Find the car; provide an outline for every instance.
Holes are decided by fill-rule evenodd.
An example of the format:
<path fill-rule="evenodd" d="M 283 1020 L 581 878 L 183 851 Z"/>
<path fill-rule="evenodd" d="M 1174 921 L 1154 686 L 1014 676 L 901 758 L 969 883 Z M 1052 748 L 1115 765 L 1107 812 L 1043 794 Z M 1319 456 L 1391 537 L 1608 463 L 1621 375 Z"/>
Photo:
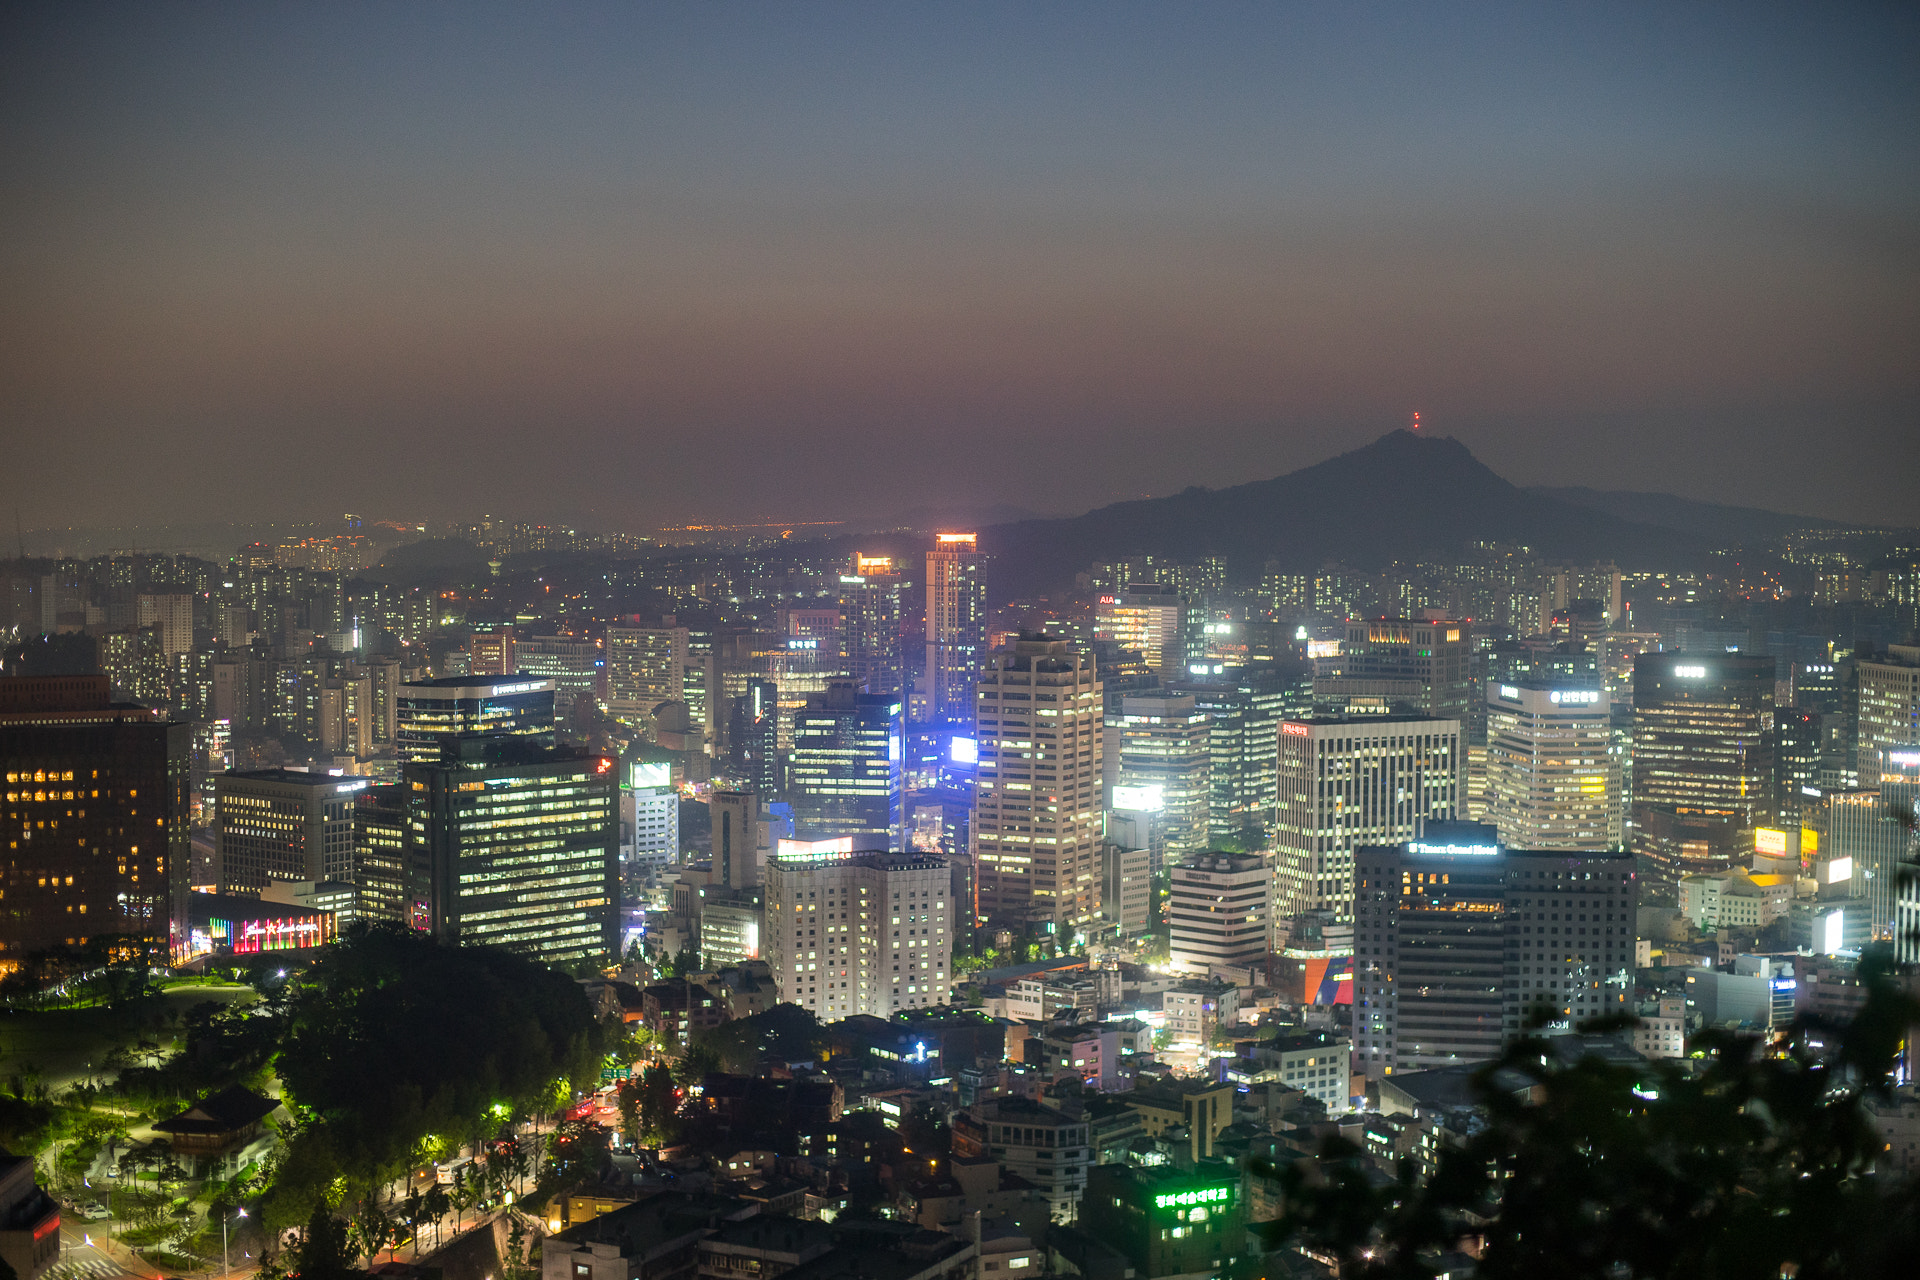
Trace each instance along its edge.
<path fill-rule="evenodd" d="M 105 1206 L 96 1201 L 82 1204 L 77 1207 L 77 1211 L 80 1217 L 88 1221 L 95 1221 L 109 1218 L 109 1212 Z"/>

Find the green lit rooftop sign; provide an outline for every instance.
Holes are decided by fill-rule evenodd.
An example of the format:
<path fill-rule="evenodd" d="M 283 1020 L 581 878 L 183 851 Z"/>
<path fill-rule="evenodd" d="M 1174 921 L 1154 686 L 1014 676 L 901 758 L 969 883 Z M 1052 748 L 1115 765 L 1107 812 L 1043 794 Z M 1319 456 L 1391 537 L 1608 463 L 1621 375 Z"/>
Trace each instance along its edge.
<path fill-rule="evenodd" d="M 1231 1199 L 1231 1188 L 1223 1186 L 1190 1191 L 1160 1194 L 1155 1197 L 1155 1206 L 1162 1209 L 1224 1203 Z"/>

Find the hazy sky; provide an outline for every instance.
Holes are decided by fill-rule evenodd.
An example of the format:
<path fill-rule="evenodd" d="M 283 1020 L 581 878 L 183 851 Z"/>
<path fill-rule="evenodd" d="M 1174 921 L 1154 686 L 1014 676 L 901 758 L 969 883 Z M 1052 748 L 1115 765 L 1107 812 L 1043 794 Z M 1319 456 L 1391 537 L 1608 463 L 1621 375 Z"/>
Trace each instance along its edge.
<path fill-rule="evenodd" d="M 1862 520 L 1920 522 L 1920 23 L 1912 6 L 1019 4 L 353 5 L 14 5 L 0 23 L 0 496 L 31 525 L 365 513 L 422 520 L 480 511 L 644 526 L 693 519 L 814 519 L 957 502 L 1009 502 L 1051 512 L 1290 471 L 1404 424 L 1412 409 L 1517 482 L 1636 488 Z"/>

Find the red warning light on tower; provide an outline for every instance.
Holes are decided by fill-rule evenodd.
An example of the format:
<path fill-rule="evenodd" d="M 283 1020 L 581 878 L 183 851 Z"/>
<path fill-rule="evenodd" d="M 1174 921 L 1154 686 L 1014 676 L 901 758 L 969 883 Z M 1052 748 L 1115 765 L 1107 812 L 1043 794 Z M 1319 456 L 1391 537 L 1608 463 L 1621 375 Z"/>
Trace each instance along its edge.
<path fill-rule="evenodd" d="M 1411 430 L 1417 432 L 1420 428 L 1420 413 L 1416 411 L 1412 413 Z"/>

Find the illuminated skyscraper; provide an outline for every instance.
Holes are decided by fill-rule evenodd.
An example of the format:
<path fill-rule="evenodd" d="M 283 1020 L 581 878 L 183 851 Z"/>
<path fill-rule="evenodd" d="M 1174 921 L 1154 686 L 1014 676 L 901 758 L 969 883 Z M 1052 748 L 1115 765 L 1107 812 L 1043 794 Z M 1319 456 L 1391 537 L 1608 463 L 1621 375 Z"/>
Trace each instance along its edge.
<path fill-rule="evenodd" d="M 978 755 L 975 809 L 971 828 L 979 916 L 1014 926 L 1032 924 L 1068 933 L 1097 921 L 1102 877 L 1102 698 L 1100 681 L 1091 655 L 1065 641 L 1039 636 L 1022 638 L 992 653 L 976 688 Z"/>
<path fill-rule="evenodd" d="M 354 878 L 354 812 L 358 794 L 367 788 L 369 780 L 297 770 L 273 769 L 222 774 L 215 779 L 218 892 L 256 895 L 274 881 L 311 882 L 348 882 Z"/>
<path fill-rule="evenodd" d="M 1464 798 L 1464 754 L 1459 721 L 1384 716 L 1288 720 L 1281 724 L 1278 819 L 1268 841 L 1275 861 L 1276 920 L 1309 911 L 1328 910 L 1351 919 L 1354 851 L 1360 845 L 1383 845 L 1413 839 L 1428 822 L 1455 821 Z"/>
<path fill-rule="evenodd" d="M 508 739 L 460 738 L 439 760 L 407 762 L 402 768 L 408 811 L 406 858 L 409 923 L 449 942 L 510 947 L 555 964 L 602 959 L 617 951 L 619 918 L 618 837 L 615 760 Z"/>
<path fill-rule="evenodd" d="M 1619 782 L 1610 752 L 1611 718 L 1609 695 L 1603 690 L 1552 687 L 1537 683 L 1495 685 L 1488 690 L 1487 819 L 1497 828 L 1502 843 L 1512 848 L 1604 851 L 1620 847 Z"/>
<path fill-rule="evenodd" d="M 1461 621 L 1377 620 L 1348 620 L 1337 675 L 1314 680 L 1315 709 L 1335 714 L 1377 707 L 1468 723 L 1476 711 L 1469 628 Z"/>
<path fill-rule="evenodd" d="M 977 551 L 977 535 L 970 533 L 940 533 L 926 556 L 926 720 L 967 722 L 974 712 L 973 685 L 986 654 L 983 558 Z"/>
<path fill-rule="evenodd" d="M 1200 852 L 1209 847 L 1212 794 L 1211 728 L 1208 716 L 1197 708 L 1192 695 L 1142 694 L 1125 696 L 1120 714 L 1107 722 L 1109 745 L 1120 753 L 1115 796 L 1124 789 L 1134 794 L 1157 789 L 1166 850 L 1171 857 Z"/>
<path fill-rule="evenodd" d="M 1138 652 L 1164 683 L 1183 680 L 1194 674 L 1191 667 L 1205 657 L 1204 609 L 1173 587 L 1149 583 L 1134 583 L 1099 598 L 1095 637 Z"/>
<path fill-rule="evenodd" d="M 1871 786 L 1882 771 L 1883 757 L 1887 751 L 1920 748 L 1920 645 L 1891 646 L 1883 657 L 1857 659 L 1855 665 L 1858 693 L 1857 771 L 1861 786 Z"/>
<path fill-rule="evenodd" d="M 401 760 L 437 760 L 445 740 L 458 736 L 521 737 L 543 746 L 554 746 L 554 680 L 514 676 L 501 678 L 451 677 L 401 684 L 397 710 L 397 748 Z"/>
<path fill-rule="evenodd" d="M 780 855 L 767 865 L 763 953 L 773 973 L 780 1002 L 800 1005 L 824 1022 L 865 1014 L 885 1019 L 900 1011 L 946 1004 L 950 993 L 953 926 L 960 910 L 951 893 L 950 871 L 946 859 L 926 854 L 814 850 Z"/>
<path fill-rule="evenodd" d="M 840 578 L 843 656 L 848 674 L 871 694 L 905 697 L 905 670 L 902 660 L 901 633 L 911 583 L 901 574 L 892 557 L 853 555 L 849 572 Z"/>
<path fill-rule="evenodd" d="M 903 713 L 899 697 L 861 693 L 852 680 L 836 681 L 796 712 L 792 748 L 787 765 L 788 799 L 792 802 L 797 839 L 855 836 L 854 848 L 895 849 L 903 848 Z"/>
<path fill-rule="evenodd" d="M 555 715 L 557 724 L 569 723 L 576 700 L 596 700 L 601 690 L 605 668 L 604 649 L 592 640 L 566 635 L 535 636 L 514 646 L 515 671 L 525 676 L 549 679 L 555 683 Z"/>
<path fill-rule="evenodd" d="M 1639 654 L 1634 663 L 1633 807 L 1630 847 L 1647 861 L 1648 884 L 1670 894 L 1687 874 L 1725 870 L 1752 850 L 1751 829 L 1770 813 L 1773 794 L 1772 730 L 1775 659 L 1764 655 L 1666 653 Z"/>
<path fill-rule="evenodd" d="M 685 700 L 685 677 L 689 641 L 687 629 L 669 624 L 658 627 L 627 625 L 609 626 L 606 635 L 606 665 L 609 713 L 616 719 L 636 726 L 645 722 L 662 702 Z"/>
<path fill-rule="evenodd" d="M 0 923 L 0 959 L 15 961 L 27 953 L 113 934 L 138 936 L 165 947 L 172 926 L 175 943 L 184 943 L 190 851 L 191 727 L 142 706 L 111 703 L 105 676 L 0 678 L 0 811 L 7 823 L 8 858 Z"/>

